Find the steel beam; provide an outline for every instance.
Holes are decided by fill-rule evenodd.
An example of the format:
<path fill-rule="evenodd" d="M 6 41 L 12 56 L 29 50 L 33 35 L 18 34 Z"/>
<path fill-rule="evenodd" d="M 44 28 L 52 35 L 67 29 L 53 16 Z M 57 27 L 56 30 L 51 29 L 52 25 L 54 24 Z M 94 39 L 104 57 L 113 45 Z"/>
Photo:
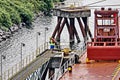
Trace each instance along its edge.
<path fill-rule="evenodd" d="M 63 29 L 66 22 L 65 18 L 63 21 L 64 22 L 62 22 L 57 35 L 56 38 L 56 40 L 59 40 L 60 38 L 61 33 Z"/>
<path fill-rule="evenodd" d="M 93 37 L 89 27 L 87 24 L 88 32 L 88 33 L 91 39 L 91 41 Z"/>
<path fill-rule="evenodd" d="M 84 28 L 80 18 L 77 18 L 81 31 L 84 39 L 85 41 L 86 34 L 84 30 Z"/>
<path fill-rule="evenodd" d="M 73 30 L 74 22 L 74 18 L 69 18 L 70 22 L 70 47 L 72 50 L 72 46 L 74 45 L 74 34 Z"/>
<path fill-rule="evenodd" d="M 77 43 L 81 42 L 80 41 L 80 39 L 76 29 L 74 25 L 73 28 L 73 30 L 77 40 Z"/>
<path fill-rule="evenodd" d="M 52 38 L 54 38 L 58 30 L 59 30 L 62 19 L 62 17 L 58 17 L 58 21 L 54 31 L 52 35 Z"/>
<path fill-rule="evenodd" d="M 87 17 L 82 17 L 83 22 L 85 27 L 85 35 L 86 33 L 85 37 L 85 41 L 87 41 L 88 37 L 87 34 L 88 30 L 87 23 Z"/>

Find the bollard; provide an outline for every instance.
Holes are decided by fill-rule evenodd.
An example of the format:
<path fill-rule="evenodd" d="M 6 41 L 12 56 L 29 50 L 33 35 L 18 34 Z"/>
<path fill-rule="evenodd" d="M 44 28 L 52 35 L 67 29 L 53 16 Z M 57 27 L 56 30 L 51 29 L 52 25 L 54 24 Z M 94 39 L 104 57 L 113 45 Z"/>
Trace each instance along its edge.
<path fill-rule="evenodd" d="M 86 59 L 86 63 L 89 64 L 90 64 L 90 60 L 87 58 Z"/>
<path fill-rule="evenodd" d="M 118 63 L 120 63 L 120 60 L 118 60 Z M 120 80 L 120 79 L 119 78 L 119 80 Z"/>

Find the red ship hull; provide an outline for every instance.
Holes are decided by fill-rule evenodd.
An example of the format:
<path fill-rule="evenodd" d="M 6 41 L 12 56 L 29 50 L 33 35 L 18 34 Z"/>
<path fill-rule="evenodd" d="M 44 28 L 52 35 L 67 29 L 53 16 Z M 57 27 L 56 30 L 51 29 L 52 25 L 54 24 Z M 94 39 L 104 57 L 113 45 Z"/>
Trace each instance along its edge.
<path fill-rule="evenodd" d="M 93 38 L 91 42 L 88 42 L 87 49 L 87 56 L 88 60 L 120 60 L 120 46 L 119 31 L 119 27 L 118 23 L 119 19 L 118 14 L 118 10 L 116 9 L 117 10 L 113 10 L 110 8 L 106 9 L 102 8 L 101 10 L 95 10 L 94 15 L 95 13 L 95 19 L 94 34 L 94 40 Z"/>
<path fill-rule="evenodd" d="M 87 56 L 89 60 L 120 60 L 120 46 L 88 46 L 87 49 Z"/>

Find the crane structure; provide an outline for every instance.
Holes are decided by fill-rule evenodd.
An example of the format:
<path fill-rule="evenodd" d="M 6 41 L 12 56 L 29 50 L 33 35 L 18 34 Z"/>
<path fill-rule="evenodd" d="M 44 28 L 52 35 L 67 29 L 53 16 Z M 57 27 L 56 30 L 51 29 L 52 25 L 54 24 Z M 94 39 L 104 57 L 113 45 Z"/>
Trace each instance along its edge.
<path fill-rule="evenodd" d="M 102 8 L 98 10 L 95 10 L 94 12 L 95 18 L 94 23 L 95 21 L 94 25 L 95 23 L 94 28 L 94 37 L 91 42 L 88 42 L 87 47 L 87 59 L 90 60 L 120 60 L 120 49 L 119 28 L 118 12 L 120 12 L 116 9 L 115 9 L 107 8 L 109 9 Z"/>
<path fill-rule="evenodd" d="M 81 42 L 79 35 L 75 26 L 75 21 L 77 21 L 79 25 L 80 30 L 82 33 L 82 35 L 84 39 L 84 41 L 87 41 L 87 32 L 89 35 L 91 39 L 92 37 L 92 35 L 89 28 L 88 23 L 88 16 L 89 18 L 91 14 L 91 10 L 90 9 L 86 9 L 81 7 L 75 7 L 72 5 L 69 7 L 59 8 L 55 8 L 53 11 L 53 15 L 56 16 L 57 16 L 57 24 L 54 31 L 52 35 L 52 38 L 54 38 L 58 44 L 58 45 L 60 44 L 60 40 L 61 34 L 66 23 L 67 30 L 68 28 L 69 38 L 68 36 L 70 44 L 70 48 L 74 45 L 75 41 L 75 36 L 77 40 L 77 43 Z"/>

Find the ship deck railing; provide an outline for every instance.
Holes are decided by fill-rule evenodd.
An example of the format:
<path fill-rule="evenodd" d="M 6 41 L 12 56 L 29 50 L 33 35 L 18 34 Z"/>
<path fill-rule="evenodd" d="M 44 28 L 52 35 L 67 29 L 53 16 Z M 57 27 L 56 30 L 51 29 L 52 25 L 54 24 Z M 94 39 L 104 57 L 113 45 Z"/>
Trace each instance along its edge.
<path fill-rule="evenodd" d="M 120 46 L 120 42 L 88 42 L 87 45 L 90 46 L 100 46 L 98 47 L 103 46 L 118 46 L 119 47 Z"/>

